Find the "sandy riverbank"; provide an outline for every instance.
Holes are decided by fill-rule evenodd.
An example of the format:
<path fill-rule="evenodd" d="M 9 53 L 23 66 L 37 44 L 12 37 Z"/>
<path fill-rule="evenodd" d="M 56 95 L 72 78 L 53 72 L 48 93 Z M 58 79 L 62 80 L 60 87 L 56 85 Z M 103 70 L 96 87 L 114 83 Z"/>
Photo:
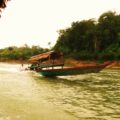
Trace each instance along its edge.
<path fill-rule="evenodd" d="M 0 62 L 2 62 L 14 64 L 16 63 L 17 64 L 27 64 L 29 62 L 26 60 L 27 61 L 23 60 L 0 60 Z"/>
<path fill-rule="evenodd" d="M 101 64 L 97 61 L 85 60 L 78 60 L 70 59 L 66 59 L 65 62 L 65 66 L 76 66 L 74 67 L 81 66 L 92 65 Z M 14 64 L 14 63 L 19 64 L 28 64 L 28 63 L 27 59 L 26 61 L 20 60 L 4 60 L 0 61 L 0 62 L 4 62 Z M 107 68 L 120 69 L 120 60 L 116 61 L 111 61 L 111 63 L 108 67 L 107 65 Z"/>
<path fill-rule="evenodd" d="M 82 60 L 76 60 L 72 59 L 69 59 L 65 60 L 65 65 L 70 66 L 78 66 L 91 65 L 95 65 L 100 63 L 98 61 L 94 61 L 84 60 L 86 61 Z M 107 65 L 107 68 L 120 69 L 120 61 L 111 61 L 111 63 L 108 67 Z"/>

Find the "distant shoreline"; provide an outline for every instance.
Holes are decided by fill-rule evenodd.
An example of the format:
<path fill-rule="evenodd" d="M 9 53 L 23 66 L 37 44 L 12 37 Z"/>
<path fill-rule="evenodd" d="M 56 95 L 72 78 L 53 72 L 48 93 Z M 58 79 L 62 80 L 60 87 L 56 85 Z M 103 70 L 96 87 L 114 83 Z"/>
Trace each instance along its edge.
<path fill-rule="evenodd" d="M 90 65 L 94 65 L 99 64 L 98 61 L 88 60 L 81 60 L 69 59 L 65 59 L 65 66 L 77 66 L 75 67 L 79 66 Z M 8 63 L 15 64 L 28 64 L 30 63 L 26 60 L 0 60 L 0 62 Z M 120 60 L 115 61 L 117 60 L 113 61 L 112 61 L 110 65 L 105 68 L 109 68 L 112 69 L 110 68 L 115 69 L 120 69 Z"/>
<path fill-rule="evenodd" d="M 6 63 L 17 64 L 27 64 L 29 62 L 26 60 L 0 60 L 0 62 Z"/>

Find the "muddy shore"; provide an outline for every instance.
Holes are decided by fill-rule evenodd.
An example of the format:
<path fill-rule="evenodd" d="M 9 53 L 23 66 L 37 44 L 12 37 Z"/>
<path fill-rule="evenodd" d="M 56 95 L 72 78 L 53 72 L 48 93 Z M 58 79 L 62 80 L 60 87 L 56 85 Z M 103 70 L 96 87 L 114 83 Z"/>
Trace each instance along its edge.
<path fill-rule="evenodd" d="M 101 63 L 97 61 L 93 61 L 85 60 L 86 61 L 80 60 L 68 59 L 66 60 L 65 61 L 65 65 L 70 66 L 82 66 L 86 65 L 84 66 L 89 65 L 96 65 Z M 107 68 L 120 69 L 120 60 L 118 61 L 111 61 L 111 64 L 106 67 Z"/>
<path fill-rule="evenodd" d="M 92 65 L 96 65 L 101 63 L 97 61 L 85 60 L 77 60 L 71 59 L 67 59 L 64 61 L 66 67 L 67 66 L 76 66 L 74 67 L 81 66 Z M 19 64 L 28 64 L 30 63 L 26 60 L 27 61 L 19 60 L 4 60 L 0 61 L 0 62 L 4 62 L 14 64 L 14 63 Z M 111 64 L 105 68 L 107 68 L 120 69 L 120 60 L 116 61 L 111 61 Z"/>

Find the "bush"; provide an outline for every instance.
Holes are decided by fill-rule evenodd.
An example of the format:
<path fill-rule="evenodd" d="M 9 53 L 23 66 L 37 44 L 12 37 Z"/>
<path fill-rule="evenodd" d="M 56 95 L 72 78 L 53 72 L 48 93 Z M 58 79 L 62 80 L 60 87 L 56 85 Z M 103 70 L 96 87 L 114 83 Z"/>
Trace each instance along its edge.
<path fill-rule="evenodd" d="M 81 51 L 79 52 L 74 52 L 69 55 L 69 57 L 71 57 L 77 60 L 81 60 L 79 59 L 83 60 L 87 60 L 90 59 L 88 60 L 92 59 L 91 60 L 95 58 L 95 54 L 93 53 L 91 53 L 87 51 Z"/>
<path fill-rule="evenodd" d="M 120 59 L 120 45 L 118 44 L 113 44 L 106 49 L 105 48 L 105 52 L 104 50 L 99 56 L 99 59 L 108 60 L 115 60 Z"/>

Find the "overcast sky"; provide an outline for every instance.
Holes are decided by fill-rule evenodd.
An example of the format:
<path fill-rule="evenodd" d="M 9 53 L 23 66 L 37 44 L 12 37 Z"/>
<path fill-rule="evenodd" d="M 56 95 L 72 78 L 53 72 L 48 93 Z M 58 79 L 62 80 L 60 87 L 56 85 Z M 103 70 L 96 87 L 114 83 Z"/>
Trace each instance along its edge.
<path fill-rule="evenodd" d="M 120 0 L 12 0 L 7 4 L 7 8 L 3 10 L 2 16 L 0 20 L 0 48 L 2 48 L 15 45 L 16 46 L 21 46 L 25 44 L 32 45 L 38 45 L 42 47 L 48 47 L 48 42 L 51 42 L 51 45 L 54 45 L 57 39 L 58 35 L 57 31 L 61 29 L 65 29 L 66 27 L 70 27 L 71 23 L 77 21 L 79 21 L 87 19 L 96 18 L 96 19 L 103 13 L 110 10 L 115 11 L 119 14 L 120 14 Z"/>

